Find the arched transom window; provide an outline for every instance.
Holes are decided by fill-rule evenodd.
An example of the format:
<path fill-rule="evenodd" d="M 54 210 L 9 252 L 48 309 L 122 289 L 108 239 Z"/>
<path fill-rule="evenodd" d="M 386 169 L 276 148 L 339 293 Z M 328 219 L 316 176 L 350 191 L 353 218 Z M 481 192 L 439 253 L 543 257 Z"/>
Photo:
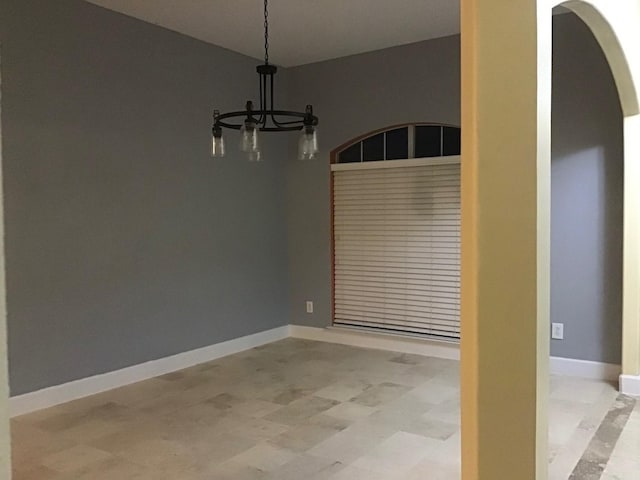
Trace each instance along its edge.
<path fill-rule="evenodd" d="M 406 124 L 399 126 L 391 127 L 380 131 L 376 131 L 348 142 L 337 149 L 334 163 L 356 163 L 374 161 L 397 160 L 415 158 L 429 158 L 456 155 L 460 155 L 460 128 L 455 126 L 436 124 Z"/>

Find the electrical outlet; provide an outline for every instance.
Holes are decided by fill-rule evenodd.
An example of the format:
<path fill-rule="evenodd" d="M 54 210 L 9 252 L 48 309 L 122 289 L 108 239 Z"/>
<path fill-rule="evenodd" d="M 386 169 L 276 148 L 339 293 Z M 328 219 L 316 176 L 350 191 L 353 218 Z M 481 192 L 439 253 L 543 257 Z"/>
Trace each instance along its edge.
<path fill-rule="evenodd" d="M 552 323 L 552 339 L 561 340 L 565 339 L 564 338 L 564 324 L 560 323 Z"/>
<path fill-rule="evenodd" d="M 313 313 L 313 302 L 311 301 L 306 301 L 306 312 L 310 314 Z"/>

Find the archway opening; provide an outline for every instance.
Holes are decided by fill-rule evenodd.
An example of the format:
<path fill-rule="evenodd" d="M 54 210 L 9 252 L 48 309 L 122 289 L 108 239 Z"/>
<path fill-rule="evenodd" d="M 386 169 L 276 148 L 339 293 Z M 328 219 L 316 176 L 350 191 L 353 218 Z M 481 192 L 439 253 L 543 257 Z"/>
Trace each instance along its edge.
<path fill-rule="evenodd" d="M 638 12 L 632 1 L 622 6 L 598 0 L 571 0 L 563 2 L 554 2 L 563 8 L 567 8 L 581 18 L 597 40 L 606 58 L 616 85 L 622 113 L 624 117 L 623 124 L 624 137 L 623 148 L 624 177 L 623 184 L 623 240 L 622 255 L 623 259 L 622 276 L 622 343 L 620 389 L 623 393 L 640 394 L 640 301 L 637 294 L 640 283 L 640 253 L 637 246 L 640 235 L 640 214 L 638 210 L 640 199 L 636 187 L 640 172 L 636 159 L 640 148 L 640 110 L 637 85 L 640 68 L 638 55 L 632 56 L 636 49 L 631 46 L 637 44 L 637 25 L 633 24 Z"/>
<path fill-rule="evenodd" d="M 571 11 L 554 9 L 553 19 L 551 136 L 550 285 L 551 356 L 549 406 L 549 478 L 568 478 L 578 468 L 583 469 L 588 445 L 578 444 L 574 434 L 585 415 L 585 405 L 599 405 L 597 425 L 616 401 L 622 346 L 623 149 L 623 118 L 617 89 L 608 63 L 599 44 L 585 23 Z M 566 394 L 570 385 L 571 396 Z M 576 376 L 570 379 L 562 375 Z"/>
<path fill-rule="evenodd" d="M 565 335 L 552 335 L 551 356 L 614 365 L 621 364 L 622 309 L 623 181 L 623 118 L 617 91 L 609 66 L 595 37 L 578 16 L 568 12 L 554 15 L 553 26 L 553 61 L 552 84 L 551 161 L 551 323 L 563 328 Z"/>

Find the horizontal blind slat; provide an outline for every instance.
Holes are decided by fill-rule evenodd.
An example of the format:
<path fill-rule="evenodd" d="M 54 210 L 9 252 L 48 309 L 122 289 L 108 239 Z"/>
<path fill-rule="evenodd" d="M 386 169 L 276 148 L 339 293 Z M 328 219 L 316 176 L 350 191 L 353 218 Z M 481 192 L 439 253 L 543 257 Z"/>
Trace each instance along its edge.
<path fill-rule="evenodd" d="M 441 336 L 454 339 L 459 338 L 460 244 L 460 164 L 442 164 L 370 170 L 338 170 L 333 172 L 334 292 L 335 323 L 387 329 Z"/>
<path fill-rule="evenodd" d="M 407 333 L 412 333 L 454 340 L 459 340 L 459 332 L 454 332 L 444 331 L 433 328 L 421 327 L 423 328 L 418 328 L 407 326 L 394 327 L 394 325 L 388 325 L 384 323 L 368 322 L 362 322 L 357 320 L 353 320 L 336 318 L 335 324 L 351 327 L 353 326 L 362 327 L 367 330 L 378 331 L 387 331 Z"/>

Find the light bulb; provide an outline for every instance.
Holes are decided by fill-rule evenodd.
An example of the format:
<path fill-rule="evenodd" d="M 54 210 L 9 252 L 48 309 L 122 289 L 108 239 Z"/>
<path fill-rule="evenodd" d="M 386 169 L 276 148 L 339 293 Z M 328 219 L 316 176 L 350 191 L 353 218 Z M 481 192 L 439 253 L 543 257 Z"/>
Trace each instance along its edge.
<path fill-rule="evenodd" d="M 241 134 L 240 151 L 247 153 L 252 153 L 259 152 L 258 128 L 256 126 L 255 122 L 250 121 L 246 120 L 241 128 Z"/>
<path fill-rule="evenodd" d="M 226 152 L 225 147 L 225 142 L 223 137 L 221 131 L 215 131 L 215 128 L 212 138 L 212 157 L 217 158 L 224 157 Z"/>
<path fill-rule="evenodd" d="M 303 129 L 299 140 L 298 151 L 298 158 L 302 160 L 315 159 L 319 150 L 318 145 L 317 132 L 315 126 L 306 125 Z"/>

